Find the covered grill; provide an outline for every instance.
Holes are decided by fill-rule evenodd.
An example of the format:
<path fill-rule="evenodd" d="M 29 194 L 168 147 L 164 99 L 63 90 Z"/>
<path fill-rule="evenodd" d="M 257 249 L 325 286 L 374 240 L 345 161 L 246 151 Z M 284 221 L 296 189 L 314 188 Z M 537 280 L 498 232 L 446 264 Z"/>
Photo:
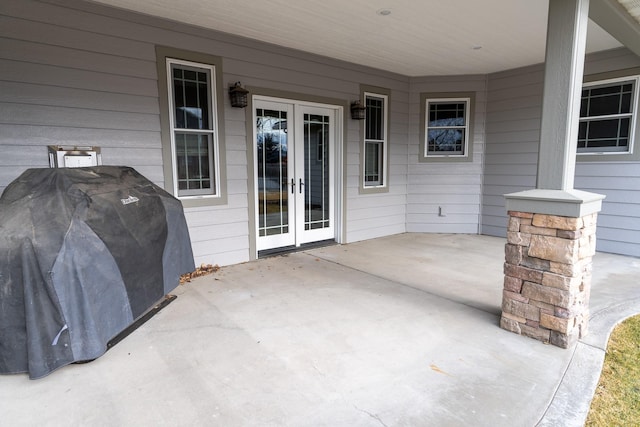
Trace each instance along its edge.
<path fill-rule="evenodd" d="M 126 328 L 179 284 L 179 275 L 195 270 L 189 235 L 181 203 L 130 167 L 98 166 L 71 169 L 29 169 L 6 188 L 0 199 L 0 373 L 28 372 L 30 378 L 39 378 L 68 363 L 95 359 L 106 351 L 108 341 Z"/>

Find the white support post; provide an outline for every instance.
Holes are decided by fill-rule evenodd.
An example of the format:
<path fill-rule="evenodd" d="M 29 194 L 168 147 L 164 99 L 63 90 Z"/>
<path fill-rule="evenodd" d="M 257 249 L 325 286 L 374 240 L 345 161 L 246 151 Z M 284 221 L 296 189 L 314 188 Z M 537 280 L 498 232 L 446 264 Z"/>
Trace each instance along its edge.
<path fill-rule="evenodd" d="M 549 9 L 544 90 L 537 181 L 537 189 L 571 190 L 574 183 L 576 150 L 581 93 L 583 75 L 589 7 L 589 0 L 550 0 Z"/>

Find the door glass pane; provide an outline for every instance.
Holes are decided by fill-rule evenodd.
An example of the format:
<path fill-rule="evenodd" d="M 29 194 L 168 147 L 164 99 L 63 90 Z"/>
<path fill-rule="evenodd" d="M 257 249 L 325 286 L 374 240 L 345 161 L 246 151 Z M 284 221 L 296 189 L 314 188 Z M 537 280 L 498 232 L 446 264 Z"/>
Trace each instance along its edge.
<path fill-rule="evenodd" d="M 265 236 L 289 233 L 288 185 L 289 177 L 287 171 L 288 158 L 287 139 L 287 111 L 256 109 L 257 120 L 256 124 L 257 146 L 258 212 L 259 222 L 258 226 L 259 236 Z"/>
<path fill-rule="evenodd" d="M 329 179 L 330 174 L 329 162 L 330 158 L 329 147 L 329 116 L 309 114 L 304 114 L 304 202 L 305 206 L 304 213 L 305 230 L 311 230 L 330 227 Z"/>

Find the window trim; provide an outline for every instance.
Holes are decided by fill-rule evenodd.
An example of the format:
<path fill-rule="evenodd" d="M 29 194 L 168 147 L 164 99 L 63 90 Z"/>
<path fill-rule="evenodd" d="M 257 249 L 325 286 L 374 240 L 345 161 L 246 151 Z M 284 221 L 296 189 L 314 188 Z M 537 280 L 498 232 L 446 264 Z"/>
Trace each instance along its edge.
<path fill-rule="evenodd" d="M 224 93 L 222 85 L 222 58 L 206 54 L 161 46 L 156 46 L 156 59 L 157 65 L 161 130 L 164 182 L 164 189 L 182 201 L 183 207 L 192 207 L 222 205 L 227 203 L 225 134 L 224 125 Z M 174 130 L 172 126 L 171 109 L 172 101 L 171 90 L 172 85 L 170 69 L 171 63 L 175 63 L 211 69 L 212 122 L 214 134 L 213 140 L 214 170 L 216 194 L 206 195 L 200 195 L 178 196 L 176 179 L 177 173 L 175 157 Z"/>
<path fill-rule="evenodd" d="M 211 147 L 213 158 L 209 157 L 209 163 L 213 173 L 211 173 L 213 181 L 213 194 L 205 193 L 201 190 L 188 191 L 190 190 L 183 191 L 183 195 L 179 195 L 177 168 L 172 168 L 173 177 L 173 194 L 177 194 L 179 199 L 184 199 L 204 197 L 220 197 L 219 178 L 219 167 L 217 163 L 219 152 L 218 145 L 217 126 L 215 118 L 217 117 L 217 109 L 215 99 L 215 67 L 211 65 L 182 60 L 171 58 L 166 58 L 167 74 L 168 78 L 167 81 L 169 97 L 169 109 L 172 113 L 169 116 L 170 122 L 172 159 L 177 159 L 177 154 L 176 133 L 181 133 L 199 135 L 209 135 L 211 138 Z M 185 69 L 192 68 L 208 71 L 209 99 L 211 105 L 208 119 L 212 122 L 209 129 L 202 129 L 180 128 L 176 127 L 174 111 L 175 107 L 175 100 L 173 94 L 173 83 L 172 70 L 175 66 Z"/>
<path fill-rule="evenodd" d="M 475 115 L 475 92 L 434 92 L 432 93 L 420 93 L 420 134 L 419 153 L 418 158 L 419 162 L 473 162 L 474 123 Z M 465 101 L 467 105 L 466 118 L 466 130 L 464 147 L 464 154 L 428 154 L 426 138 L 428 134 L 427 129 L 428 120 L 427 115 L 429 111 L 428 106 L 428 102 L 442 102 L 445 101 Z"/>
<path fill-rule="evenodd" d="M 359 194 L 366 194 L 385 193 L 389 191 L 389 160 L 390 122 L 389 118 L 390 90 L 385 88 L 363 85 L 360 88 L 361 95 L 360 100 L 366 107 L 366 101 L 367 97 L 372 97 L 384 99 L 383 124 L 383 135 L 384 139 L 380 141 L 382 144 L 382 157 L 380 164 L 382 171 L 380 172 L 382 184 L 374 185 L 366 185 L 365 179 L 366 157 L 366 148 L 367 144 L 366 133 L 366 118 L 360 121 L 360 131 L 361 135 L 360 142 L 360 165 Z"/>
<path fill-rule="evenodd" d="M 606 86 L 633 80 L 634 84 L 633 98 L 631 106 L 632 109 L 629 139 L 629 143 L 626 151 L 591 151 L 593 152 L 580 151 L 576 148 L 577 161 L 599 161 L 622 160 L 640 160 L 639 151 L 635 145 L 635 141 L 640 135 L 640 122 L 639 118 L 640 98 L 640 69 L 636 69 L 634 74 L 623 74 L 620 72 L 600 74 L 591 76 L 585 76 L 582 89 L 595 86 Z M 580 116 L 578 122 L 582 121 Z"/>

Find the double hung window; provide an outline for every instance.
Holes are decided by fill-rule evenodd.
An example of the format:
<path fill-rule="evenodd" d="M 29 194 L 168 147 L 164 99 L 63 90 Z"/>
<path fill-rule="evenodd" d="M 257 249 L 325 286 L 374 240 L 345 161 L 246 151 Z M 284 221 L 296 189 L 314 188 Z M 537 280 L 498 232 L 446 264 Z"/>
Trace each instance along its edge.
<path fill-rule="evenodd" d="M 426 99 L 426 131 L 425 156 L 466 156 L 469 137 L 469 98 L 452 98 L 448 99 Z"/>
<path fill-rule="evenodd" d="M 387 139 L 388 132 L 387 128 L 388 124 L 388 96 L 381 94 L 364 92 L 365 107 L 363 165 L 363 188 L 381 188 L 386 187 L 387 183 L 386 172 L 388 143 Z"/>
<path fill-rule="evenodd" d="M 219 192 L 218 180 L 217 131 L 214 118 L 216 111 L 214 89 L 215 70 L 213 66 L 171 59 L 167 59 L 167 63 L 170 89 L 170 114 L 174 183 L 174 189 L 179 197 L 198 196 L 217 196 Z"/>
<path fill-rule="evenodd" d="M 224 103 L 224 92 L 222 88 L 222 58 L 212 55 L 163 46 L 156 46 L 162 149 L 164 188 L 173 195 L 181 199 L 183 206 L 190 207 L 222 205 L 227 203 L 226 186 L 225 136 L 223 115 Z"/>
<path fill-rule="evenodd" d="M 421 106 L 420 123 L 420 150 L 418 160 L 422 162 L 473 162 L 473 125 L 475 98 L 475 92 L 443 92 L 441 93 L 420 93 Z"/>
<path fill-rule="evenodd" d="M 631 153 L 638 103 L 638 77 L 588 83 L 583 85 L 581 101 L 577 150 L 578 154 L 627 154 Z"/>

